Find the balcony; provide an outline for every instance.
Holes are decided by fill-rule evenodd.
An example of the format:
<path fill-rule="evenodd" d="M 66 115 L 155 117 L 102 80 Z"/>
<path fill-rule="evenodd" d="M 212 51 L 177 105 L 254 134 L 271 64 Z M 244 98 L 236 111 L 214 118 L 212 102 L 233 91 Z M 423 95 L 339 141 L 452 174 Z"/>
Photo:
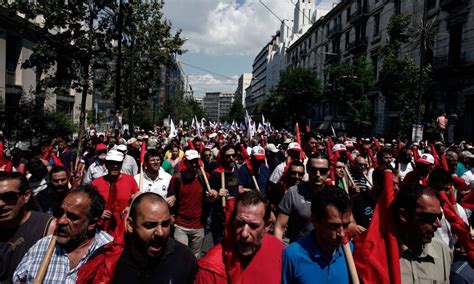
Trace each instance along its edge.
<path fill-rule="evenodd" d="M 348 46 L 347 50 L 352 53 L 357 53 L 366 50 L 368 45 L 367 37 L 363 37 L 365 38 L 356 39 L 356 40 L 349 43 Z"/>
<path fill-rule="evenodd" d="M 462 66 L 466 64 L 465 55 L 464 51 L 459 54 L 455 55 L 444 54 L 444 55 L 435 56 L 433 60 L 433 69 L 436 70 L 448 69 L 457 68 Z"/>
<path fill-rule="evenodd" d="M 338 53 L 333 55 L 331 54 L 326 54 L 325 61 L 326 65 L 338 63 L 340 62 L 341 57 L 342 56 Z"/>
<path fill-rule="evenodd" d="M 359 20 L 367 19 L 369 15 L 367 6 L 363 6 L 365 7 L 359 8 L 352 13 L 351 14 L 349 18 L 349 22 L 351 23 L 355 22 Z"/>
<path fill-rule="evenodd" d="M 460 7 L 464 7 L 468 5 L 469 4 L 469 0 L 440 0 L 440 6 L 442 10 L 448 11 L 454 9 L 452 8 Z"/>
<path fill-rule="evenodd" d="M 338 24 L 336 25 L 330 29 L 329 29 L 328 33 L 328 37 L 332 37 L 336 36 L 341 33 L 342 29 L 341 24 Z"/>

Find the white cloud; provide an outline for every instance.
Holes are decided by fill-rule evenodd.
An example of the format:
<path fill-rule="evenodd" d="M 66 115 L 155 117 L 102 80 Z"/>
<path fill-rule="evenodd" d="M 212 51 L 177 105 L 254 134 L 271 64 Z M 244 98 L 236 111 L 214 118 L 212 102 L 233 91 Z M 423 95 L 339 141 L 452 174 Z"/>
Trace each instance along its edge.
<path fill-rule="evenodd" d="M 169 0 L 165 5 L 164 11 L 165 17 L 171 21 L 174 29 L 182 29 L 184 37 L 188 39 L 184 47 L 191 53 L 199 53 L 225 55 L 255 55 L 271 38 L 280 27 L 280 21 L 260 3 L 260 0 L 247 0 L 241 5 L 234 0 Z M 290 0 L 261 0 L 266 5 L 277 15 L 282 19 L 292 17 L 294 7 Z"/>
<path fill-rule="evenodd" d="M 206 92 L 221 92 L 234 93 L 237 87 L 238 76 L 233 76 L 228 79 L 222 78 L 209 74 L 189 74 L 188 77 L 189 83 L 192 87 L 194 92 L 194 97 L 203 97 Z"/>

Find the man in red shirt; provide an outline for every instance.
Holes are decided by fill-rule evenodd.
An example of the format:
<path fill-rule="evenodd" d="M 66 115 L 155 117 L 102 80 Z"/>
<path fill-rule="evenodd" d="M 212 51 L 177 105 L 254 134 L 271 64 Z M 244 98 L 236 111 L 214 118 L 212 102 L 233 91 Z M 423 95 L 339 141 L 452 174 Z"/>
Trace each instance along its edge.
<path fill-rule="evenodd" d="M 133 176 L 127 175 L 120 172 L 121 170 L 122 164 L 124 157 L 123 153 L 116 150 L 111 150 L 107 153 L 105 165 L 108 173 L 106 175 L 94 180 L 91 184 L 97 188 L 100 194 L 104 197 L 106 205 L 102 217 L 102 229 L 112 234 L 117 222 L 114 217 L 114 213 L 119 213 L 129 206 L 132 196 L 140 190 Z"/>
<path fill-rule="evenodd" d="M 273 236 L 266 234 L 271 225 L 270 218 L 270 205 L 258 191 L 249 191 L 241 194 L 235 199 L 229 199 L 226 208 L 226 217 L 230 217 L 229 211 L 233 211 L 229 221 L 226 226 L 224 241 L 215 246 L 202 258 L 198 260 L 198 272 L 195 280 L 195 284 L 208 284 L 212 283 L 219 284 L 229 283 L 248 284 L 266 284 L 281 283 L 282 257 L 283 246 L 282 242 Z M 233 206 L 235 200 L 235 209 Z"/>
<path fill-rule="evenodd" d="M 186 150 L 183 162 L 184 164 L 179 171 L 174 174 L 170 182 L 169 195 L 167 200 L 171 207 L 174 205 L 175 219 L 176 220 L 175 227 L 174 238 L 178 241 L 188 246 L 197 258 L 199 257 L 204 239 L 205 235 L 204 230 L 204 226 L 206 217 L 204 213 L 203 206 L 205 199 L 214 200 L 218 198 L 218 193 L 214 190 L 207 192 L 204 186 L 204 182 L 202 174 L 199 170 L 200 156 L 196 150 Z"/>

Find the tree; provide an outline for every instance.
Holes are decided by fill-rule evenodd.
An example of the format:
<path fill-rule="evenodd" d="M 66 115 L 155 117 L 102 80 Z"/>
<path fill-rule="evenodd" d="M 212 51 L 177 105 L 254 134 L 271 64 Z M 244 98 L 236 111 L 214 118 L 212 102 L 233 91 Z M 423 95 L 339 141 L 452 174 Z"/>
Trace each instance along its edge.
<path fill-rule="evenodd" d="M 24 24 L 31 25 L 31 20 L 42 19 L 37 28 L 36 37 L 32 55 L 23 63 L 22 68 L 34 68 L 37 76 L 37 86 L 34 92 L 35 98 L 35 110 L 40 116 L 44 109 L 44 102 L 49 91 L 59 95 L 69 94 L 71 88 L 81 95 L 80 115 L 79 119 L 80 139 L 85 127 L 86 112 L 85 107 L 90 87 L 90 76 L 92 68 L 96 68 L 98 63 L 97 58 L 104 60 L 110 56 L 112 39 L 107 32 L 107 17 L 100 17 L 102 11 L 107 8 L 105 2 L 84 0 L 76 1 L 14 1 L 6 6 L 13 14 L 21 13 L 25 15 Z"/>
<path fill-rule="evenodd" d="M 329 72 L 330 83 L 334 88 L 334 93 L 324 99 L 337 107 L 337 116 L 348 124 L 349 129 L 357 129 L 357 133 L 369 133 L 373 125 L 372 115 L 373 111 L 367 93 L 373 87 L 373 67 L 369 64 L 365 58 L 357 58 L 352 62 L 342 62 L 331 68 Z"/>
<path fill-rule="evenodd" d="M 413 60 L 407 57 L 400 57 L 401 48 L 410 41 L 410 31 L 411 16 L 399 15 L 391 18 L 388 28 L 388 41 L 381 51 L 383 64 L 383 67 L 379 75 L 379 82 L 380 88 L 386 99 L 386 103 L 390 109 L 399 113 L 399 118 L 391 127 L 392 133 L 396 133 L 401 137 L 408 137 L 411 132 L 412 124 L 416 122 L 418 100 L 417 96 L 420 89 L 420 79 L 424 89 L 429 83 L 429 69 L 424 69 L 420 75 L 420 70 Z M 420 107 L 423 113 L 424 108 L 422 103 Z"/>
<path fill-rule="evenodd" d="M 275 125 L 280 127 L 294 125 L 295 122 L 299 122 L 302 126 L 306 122 L 310 115 L 314 105 L 321 99 L 321 90 L 320 83 L 315 72 L 308 69 L 298 67 L 284 70 L 280 73 L 280 80 L 275 90 L 266 101 L 262 103 L 260 111 L 258 109 L 252 114 L 257 115 L 264 111 Z M 287 114 L 286 116 L 281 114 Z"/>
<path fill-rule="evenodd" d="M 242 103 L 242 100 L 240 99 L 236 99 L 232 104 L 232 105 L 229 112 L 225 117 L 221 118 L 222 121 L 225 121 L 232 122 L 233 120 L 238 121 L 244 121 L 245 113 Z"/>

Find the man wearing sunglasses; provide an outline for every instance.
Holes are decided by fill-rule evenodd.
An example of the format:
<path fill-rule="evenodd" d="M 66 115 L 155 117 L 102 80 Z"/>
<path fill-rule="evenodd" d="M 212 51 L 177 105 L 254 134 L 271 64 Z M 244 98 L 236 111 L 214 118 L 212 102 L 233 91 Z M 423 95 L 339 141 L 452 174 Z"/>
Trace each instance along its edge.
<path fill-rule="evenodd" d="M 53 233 L 56 226 L 54 218 L 49 215 L 35 211 L 31 211 L 27 205 L 32 197 L 32 192 L 29 188 L 27 178 L 19 173 L 16 172 L 12 173 L 0 173 L 0 273 L 0 282 L 6 281 L 7 282 L 12 281 L 13 273 L 19 263 L 24 255 L 37 241 L 45 236 Z"/>
<path fill-rule="evenodd" d="M 324 153 L 319 152 L 310 156 L 306 164 L 306 168 L 308 175 L 308 181 L 299 183 L 289 188 L 278 206 L 279 212 L 275 226 L 274 235 L 282 241 L 286 226 L 288 225 L 286 235 L 291 242 L 295 241 L 306 235 L 314 229 L 311 219 L 311 201 L 314 193 L 322 188 L 328 179 L 329 173 L 329 161 L 327 157 Z"/>
<path fill-rule="evenodd" d="M 417 184 L 408 184 L 401 188 L 397 194 L 393 203 L 394 214 L 398 228 L 398 236 L 400 251 L 400 259 L 401 283 L 449 283 L 450 269 L 452 261 L 452 254 L 447 245 L 443 242 L 434 238 L 435 233 L 441 226 L 442 212 L 439 200 L 434 190 L 423 185 Z"/>

